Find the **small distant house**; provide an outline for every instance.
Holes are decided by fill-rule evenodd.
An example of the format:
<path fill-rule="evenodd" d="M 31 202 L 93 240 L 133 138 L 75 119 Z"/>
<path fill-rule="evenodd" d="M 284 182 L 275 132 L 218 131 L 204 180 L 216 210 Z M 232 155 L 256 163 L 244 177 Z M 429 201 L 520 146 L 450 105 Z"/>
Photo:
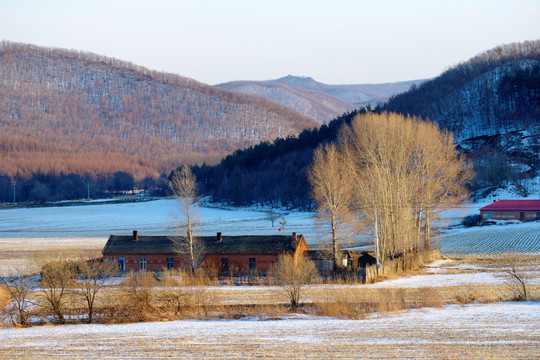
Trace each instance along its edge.
<path fill-rule="evenodd" d="M 496 220 L 510 220 L 531 221 L 540 220 L 540 200 L 499 200 L 480 209 L 481 221 Z"/>
<path fill-rule="evenodd" d="M 204 253 L 202 257 L 202 263 L 225 272 L 266 272 L 277 260 L 281 254 L 290 254 L 297 257 L 308 251 L 308 247 L 303 236 L 292 232 L 292 236 L 282 235 L 261 235 L 227 236 L 217 232 L 217 236 L 200 236 L 196 239 L 204 245 Z M 189 268 L 189 262 L 187 256 L 178 252 L 178 239 L 173 236 L 140 236 L 136 230 L 132 235 L 125 236 L 117 235 L 110 236 L 102 252 L 104 260 L 117 262 L 119 271 L 160 271 L 164 269 L 183 268 Z"/>

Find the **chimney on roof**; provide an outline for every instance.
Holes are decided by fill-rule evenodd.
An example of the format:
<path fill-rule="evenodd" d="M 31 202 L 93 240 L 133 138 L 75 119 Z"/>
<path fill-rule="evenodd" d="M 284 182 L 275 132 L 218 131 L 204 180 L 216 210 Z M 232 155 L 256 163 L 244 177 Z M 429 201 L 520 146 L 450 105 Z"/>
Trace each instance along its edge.
<path fill-rule="evenodd" d="M 138 232 L 137 230 L 133 230 L 133 238 L 134 240 L 138 240 Z"/>
<path fill-rule="evenodd" d="M 217 232 L 217 241 L 221 242 L 222 240 L 222 234 L 221 232 Z"/>
<path fill-rule="evenodd" d="M 297 233 L 295 232 L 293 232 L 292 235 L 292 242 L 295 243 L 298 241 Z"/>

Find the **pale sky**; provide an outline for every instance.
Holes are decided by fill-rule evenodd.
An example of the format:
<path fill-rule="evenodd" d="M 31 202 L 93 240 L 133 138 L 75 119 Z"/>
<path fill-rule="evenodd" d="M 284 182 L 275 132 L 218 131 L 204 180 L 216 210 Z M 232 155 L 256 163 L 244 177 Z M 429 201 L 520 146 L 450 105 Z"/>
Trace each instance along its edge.
<path fill-rule="evenodd" d="M 449 67 L 501 44 L 540 39 L 540 1 L 512 0 L 425 1 L 395 0 L 271 0 L 145 0 L 0 0 L 0 39 L 46 46 L 82 50 L 132 62 L 155 70 L 175 73 L 209 84 L 238 80 L 265 80 L 278 78 L 289 74 L 312 77 L 318 81 L 330 84 L 353 84 L 391 82 L 435 77 Z"/>

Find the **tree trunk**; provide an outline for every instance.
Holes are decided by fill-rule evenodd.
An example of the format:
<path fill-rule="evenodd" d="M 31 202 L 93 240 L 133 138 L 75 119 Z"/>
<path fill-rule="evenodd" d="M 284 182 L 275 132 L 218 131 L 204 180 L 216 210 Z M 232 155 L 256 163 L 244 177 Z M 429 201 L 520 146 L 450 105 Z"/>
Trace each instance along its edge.
<path fill-rule="evenodd" d="M 334 266 L 334 270 L 336 270 L 340 265 L 338 259 L 338 248 L 336 230 L 336 223 L 335 214 L 331 214 L 331 219 L 332 237 L 333 257 Z"/>
<path fill-rule="evenodd" d="M 430 237 L 430 226 L 429 213 L 426 212 L 425 215 L 424 239 L 424 243 L 423 250 L 426 251 L 430 249 L 430 241 L 429 243 Z"/>

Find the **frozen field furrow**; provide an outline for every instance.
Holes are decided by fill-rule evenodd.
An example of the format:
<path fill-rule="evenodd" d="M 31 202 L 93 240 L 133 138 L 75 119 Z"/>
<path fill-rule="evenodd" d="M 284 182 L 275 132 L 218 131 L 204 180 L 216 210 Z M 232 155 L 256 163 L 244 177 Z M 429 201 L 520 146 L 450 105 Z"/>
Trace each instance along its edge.
<path fill-rule="evenodd" d="M 479 227 L 449 231 L 438 238 L 441 246 L 441 253 L 446 254 L 495 254 L 513 252 L 517 253 L 540 254 L 540 222 L 531 222 L 533 223 L 514 224 L 502 226 Z"/>

